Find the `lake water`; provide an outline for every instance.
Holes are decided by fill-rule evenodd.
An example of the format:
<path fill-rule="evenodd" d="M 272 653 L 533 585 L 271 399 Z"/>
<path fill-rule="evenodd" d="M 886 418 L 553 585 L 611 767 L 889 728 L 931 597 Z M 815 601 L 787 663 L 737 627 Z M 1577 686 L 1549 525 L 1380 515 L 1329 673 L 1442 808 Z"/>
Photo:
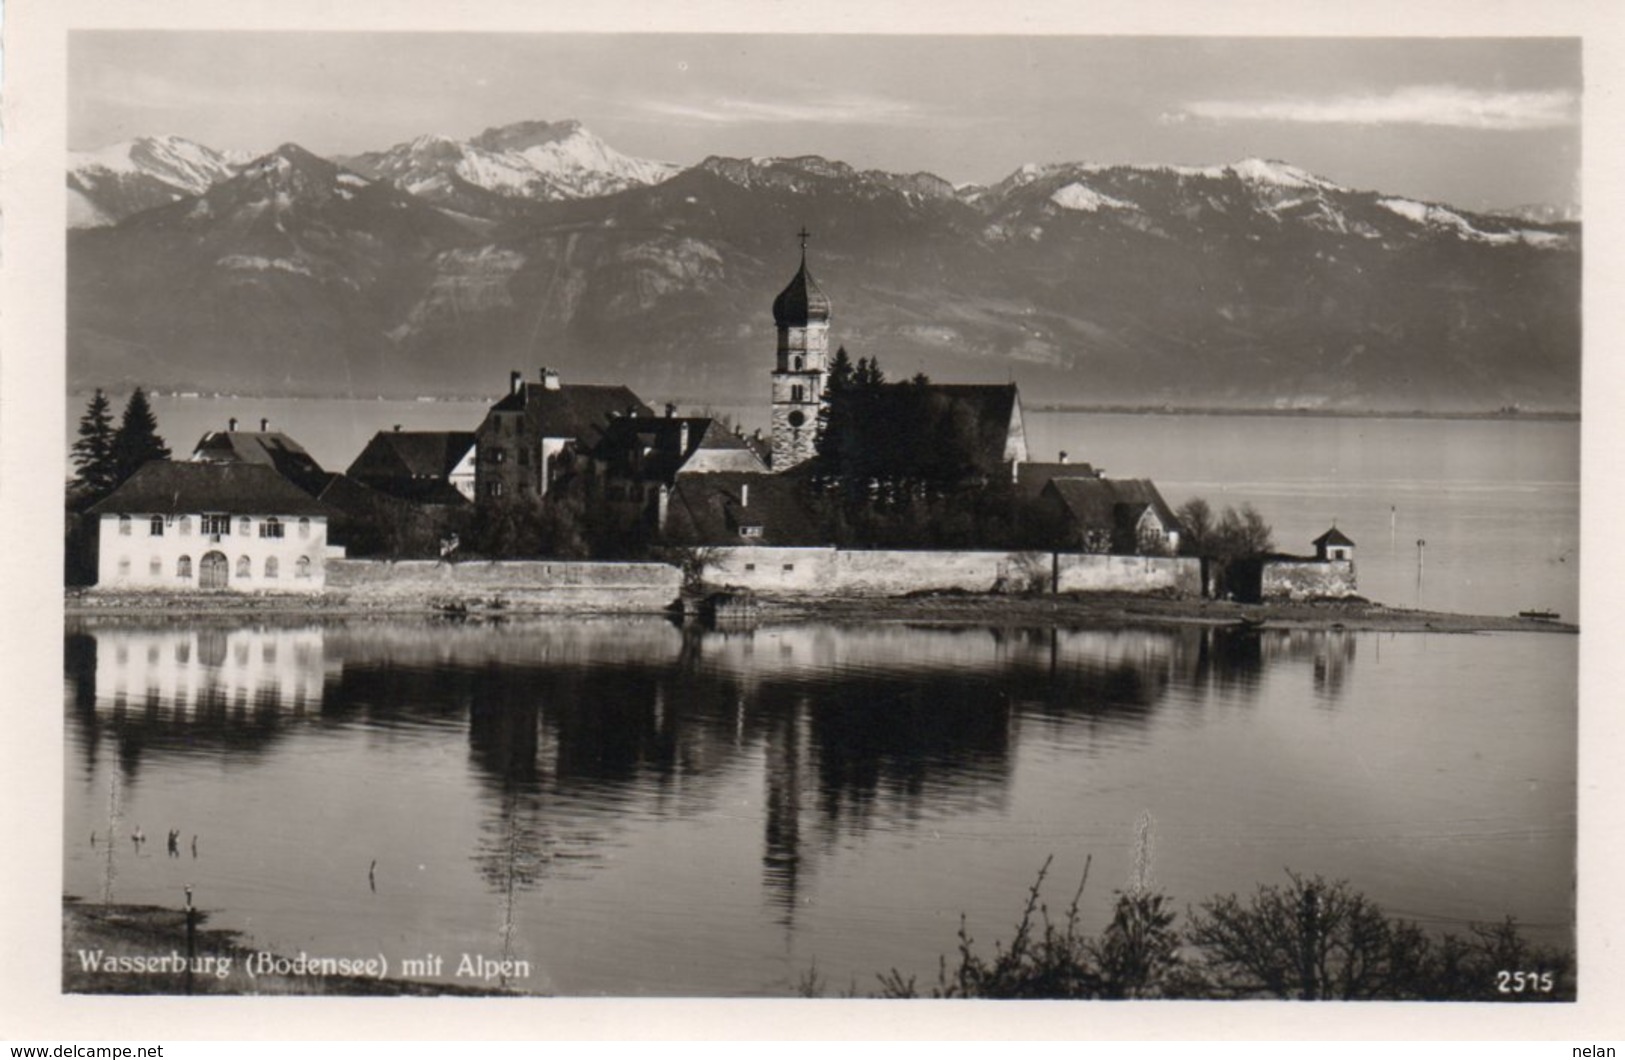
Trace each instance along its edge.
<path fill-rule="evenodd" d="M 1576 422 L 1255 416 L 1203 416 L 1028 412 L 1026 424 L 1032 458 L 1053 461 L 1062 450 L 1119 478 L 1152 478 L 1171 505 L 1201 495 L 1217 510 L 1251 502 L 1272 526 L 1278 549 L 1311 553 L 1310 542 L 1334 524 L 1355 542 L 1360 587 L 1367 596 L 1391 605 L 1483 614 L 1511 614 L 1524 609 L 1548 609 L 1577 618 L 1579 593 L 1580 425 Z M 253 428 L 264 418 L 303 444 L 323 467 L 338 471 L 348 467 L 374 432 L 400 424 L 405 429 L 474 430 L 488 408 L 484 402 L 328 401 L 285 399 L 163 399 L 153 399 L 161 431 L 178 453 L 187 451 L 205 431 L 224 428 L 230 416 Z M 762 412 L 751 408 L 719 408 L 748 429 L 761 425 Z"/>
<path fill-rule="evenodd" d="M 683 629 L 657 618 L 475 622 L 380 620 L 297 624 L 72 620 L 66 636 L 66 891 L 90 899 L 177 905 L 188 883 L 216 926 L 245 930 L 261 946 L 325 956 L 447 957 L 442 979 L 462 952 L 530 961 L 522 989 L 578 995 L 787 995 L 813 965 L 836 988 L 874 989 L 876 973 L 895 967 L 930 981 L 964 914 L 983 947 L 1008 936 L 1039 865 L 1054 855 L 1048 902 L 1062 908 L 1092 856 L 1082 923 L 1097 931 L 1132 868 L 1137 820 L 1152 820 L 1152 878 L 1184 908 L 1210 896 L 1285 881 L 1284 869 L 1348 879 L 1391 912 L 1443 930 L 1513 914 L 1541 941 L 1573 945 L 1577 637 L 1539 634 L 1437 635 L 1316 632 L 991 630 L 812 624 L 729 632 Z M 163 836 L 178 828 L 181 857 L 166 857 Z"/>
<path fill-rule="evenodd" d="M 1129 873 L 1137 820 L 1152 819 L 1154 879 L 1184 908 L 1210 896 L 1283 881 L 1285 868 L 1347 879 L 1395 913 L 1443 930 L 1513 914 L 1540 940 L 1573 944 L 1577 638 L 1569 636 L 1007 630 L 812 625 L 704 634 L 652 618 L 466 624 L 388 621 L 291 625 L 74 621 L 67 632 L 66 890 L 86 898 L 176 905 L 187 883 L 215 922 L 282 951 L 338 956 L 511 955 L 533 963 L 525 990 L 593 995 L 785 995 L 812 966 L 837 990 L 894 967 L 930 981 L 964 914 L 981 943 L 1008 936 L 1039 865 L 1054 855 L 1049 904 L 1062 908 L 1091 856 L 1083 925 L 1097 931 Z M 1499 615 L 1539 606 L 1575 616 L 1578 603 L 1578 423 L 1046 413 L 1027 417 L 1034 458 L 1064 450 L 1119 477 L 1152 477 L 1171 503 L 1256 504 L 1284 549 L 1299 551 L 1334 522 L 1356 542 L 1361 591 L 1387 603 Z M 266 415 L 332 469 L 345 468 L 375 429 L 473 429 L 483 403 L 157 400 L 160 427 L 178 451 L 232 414 L 248 425 Z M 167 858 L 162 837 L 180 829 L 182 857 Z M 139 849 L 126 838 L 138 824 L 151 840 Z"/>

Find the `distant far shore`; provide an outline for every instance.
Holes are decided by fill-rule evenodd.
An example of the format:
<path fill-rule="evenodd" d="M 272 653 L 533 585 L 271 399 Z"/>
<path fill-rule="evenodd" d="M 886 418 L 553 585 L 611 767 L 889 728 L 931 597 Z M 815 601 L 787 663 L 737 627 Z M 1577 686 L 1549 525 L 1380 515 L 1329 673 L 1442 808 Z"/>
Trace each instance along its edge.
<path fill-rule="evenodd" d="M 1250 604 L 1188 597 L 1108 593 L 1045 594 L 1035 595 L 958 592 L 933 592 L 894 597 L 753 596 L 755 619 L 762 622 L 822 621 L 970 626 L 1056 626 L 1076 628 L 1133 628 L 1197 625 L 1248 629 L 1468 633 L 1508 631 L 1575 634 L 1579 626 L 1559 618 L 1470 615 L 1396 608 L 1359 599 Z M 259 616 L 341 618 L 403 616 L 442 616 L 461 621 L 598 613 L 589 609 L 555 609 L 471 596 L 463 600 L 441 597 L 355 603 L 341 594 L 302 596 L 104 592 L 76 589 L 66 593 L 65 610 L 70 618 L 97 616 L 191 620 L 202 617 Z"/>
<path fill-rule="evenodd" d="M 1251 407 L 1159 406 L 1053 403 L 1027 405 L 1027 411 L 1135 415 L 1285 417 L 1380 419 L 1496 420 L 1578 422 L 1582 417 L 1578 411 L 1506 409 L 1467 411 L 1451 411 Z"/>
<path fill-rule="evenodd" d="M 1581 414 L 1578 410 L 1532 409 L 1511 406 L 1495 409 L 1442 411 L 1421 409 L 1333 408 L 1261 406 L 1215 406 L 1119 403 L 1024 402 L 1025 411 L 1160 416 L 1215 416 L 1473 420 L 1509 420 L 1579 422 Z M 195 391 L 161 386 L 145 388 L 150 398 L 208 401 L 375 402 L 489 405 L 491 394 L 374 394 L 292 393 L 264 394 L 244 392 Z M 755 406 L 756 398 L 751 395 L 676 395 L 667 398 L 684 408 L 727 410 Z M 68 395 L 75 400 L 88 398 L 96 387 L 73 387 Z"/>

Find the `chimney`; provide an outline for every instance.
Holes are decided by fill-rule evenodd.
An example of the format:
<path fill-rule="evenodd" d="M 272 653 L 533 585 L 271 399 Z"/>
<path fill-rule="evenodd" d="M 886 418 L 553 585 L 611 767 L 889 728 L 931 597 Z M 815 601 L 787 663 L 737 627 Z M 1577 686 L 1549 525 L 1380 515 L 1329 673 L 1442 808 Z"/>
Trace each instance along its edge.
<path fill-rule="evenodd" d="M 668 515 L 670 494 L 670 488 L 663 484 L 659 487 L 657 499 L 657 529 L 664 531 Z"/>
<path fill-rule="evenodd" d="M 393 432 L 399 433 L 402 429 L 402 425 L 397 423 L 393 425 Z"/>
<path fill-rule="evenodd" d="M 684 420 L 679 424 L 678 447 L 679 456 L 687 453 L 689 448 L 689 438 L 690 434 L 688 421 Z"/>
<path fill-rule="evenodd" d="M 233 432 L 237 431 L 238 421 L 236 417 L 230 417 L 228 420 L 228 431 Z"/>
<path fill-rule="evenodd" d="M 518 371 L 510 371 L 510 394 L 519 394 L 521 387 L 522 373 Z"/>
<path fill-rule="evenodd" d="M 557 390 L 561 389 L 561 380 L 558 372 L 546 367 L 540 368 L 540 379 L 545 389 L 550 390 Z"/>
<path fill-rule="evenodd" d="M 665 414 L 667 418 L 674 418 L 677 406 L 673 403 L 669 402 L 665 406 Z"/>
<path fill-rule="evenodd" d="M 749 494 L 749 483 L 741 484 L 740 491 L 740 504 L 741 508 L 748 508 Z"/>
<path fill-rule="evenodd" d="M 262 417 L 260 421 L 260 433 L 266 433 L 269 429 L 269 419 Z"/>
<path fill-rule="evenodd" d="M 1058 462 L 1063 465 L 1068 463 L 1068 452 L 1063 450 L 1059 452 L 1059 458 Z"/>
<path fill-rule="evenodd" d="M 637 418 L 638 414 L 637 406 L 631 405 L 626 408 L 626 414 L 628 418 Z"/>
<path fill-rule="evenodd" d="M 759 442 L 762 440 L 762 432 L 760 428 L 756 428 L 752 434 L 752 440 Z"/>

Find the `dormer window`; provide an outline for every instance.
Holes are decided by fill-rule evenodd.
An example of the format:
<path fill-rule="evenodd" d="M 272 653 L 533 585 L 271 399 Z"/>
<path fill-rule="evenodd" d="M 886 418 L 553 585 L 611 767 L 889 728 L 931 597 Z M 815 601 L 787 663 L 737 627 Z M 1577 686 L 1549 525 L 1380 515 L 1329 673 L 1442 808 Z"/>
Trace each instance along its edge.
<path fill-rule="evenodd" d="M 739 535 L 743 538 L 758 538 L 762 537 L 764 529 L 762 525 L 741 525 L 739 528 Z"/>

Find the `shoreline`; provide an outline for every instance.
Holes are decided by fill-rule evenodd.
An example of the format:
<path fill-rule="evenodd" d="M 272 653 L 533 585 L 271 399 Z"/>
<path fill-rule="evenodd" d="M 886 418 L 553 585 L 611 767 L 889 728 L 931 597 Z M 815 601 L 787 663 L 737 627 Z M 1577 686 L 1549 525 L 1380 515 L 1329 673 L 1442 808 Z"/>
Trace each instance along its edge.
<path fill-rule="evenodd" d="M 900 623 L 951 626 L 1045 625 L 1090 628 L 1193 626 L 1232 627 L 1250 630 L 1307 630 L 1462 633 L 1517 632 L 1579 634 L 1578 624 L 1554 619 L 1459 614 L 1395 608 L 1361 599 L 1249 604 L 1199 598 L 1111 593 L 1021 595 L 961 592 L 945 592 L 883 597 L 831 597 L 755 594 L 750 620 L 727 624 L 734 628 L 754 622 L 790 623 L 819 621 Z M 189 595 L 69 590 L 65 598 L 65 617 L 72 619 L 101 615 L 193 619 L 201 617 L 302 616 L 325 618 L 426 617 L 472 620 L 551 616 L 672 613 L 541 606 L 533 601 L 518 602 L 477 597 L 354 602 L 337 593 L 308 597 Z"/>

